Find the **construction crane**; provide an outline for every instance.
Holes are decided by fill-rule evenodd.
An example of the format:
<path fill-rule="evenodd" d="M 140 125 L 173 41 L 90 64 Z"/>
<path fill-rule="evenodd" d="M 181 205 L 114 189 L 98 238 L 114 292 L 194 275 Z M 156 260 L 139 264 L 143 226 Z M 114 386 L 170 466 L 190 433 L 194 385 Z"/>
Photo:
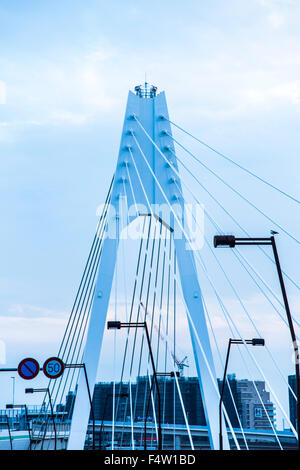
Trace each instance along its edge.
<path fill-rule="evenodd" d="M 189 367 L 189 365 L 185 363 L 188 359 L 188 357 L 186 356 L 180 361 L 176 356 L 174 352 L 171 351 L 171 355 L 173 358 L 176 365 L 177 366 L 181 376 L 182 374 L 183 376 L 184 367 Z M 154 328 L 158 333 L 162 341 L 166 343 L 166 339 L 158 327 L 157 324 L 154 323 Z M 148 315 L 148 313 L 142 301 L 141 300 L 140 305 L 145 313 L 145 319 Z"/>
<path fill-rule="evenodd" d="M 181 376 L 185 375 L 184 374 L 184 367 L 189 367 L 189 365 L 184 362 L 188 361 L 188 357 L 186 356 L 181 360 L 183 361 L 178 361 L 178 359 L 175 359 L 175 361 Z"/>

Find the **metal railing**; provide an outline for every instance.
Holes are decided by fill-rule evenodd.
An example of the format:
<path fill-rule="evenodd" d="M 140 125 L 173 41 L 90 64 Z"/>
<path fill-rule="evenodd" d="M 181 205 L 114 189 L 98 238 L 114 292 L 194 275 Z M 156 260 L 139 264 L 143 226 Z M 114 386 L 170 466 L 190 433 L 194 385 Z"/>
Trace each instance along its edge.
<path fill-rule="evenodd" d="M 136 95 L 142 98 L 154 98 L 156 95 L 157 91 L 157 87 L 156 87 L 152 85 L 150 86 L 146 81 L 145 84 L 136 86 L 135 89 Z"/>

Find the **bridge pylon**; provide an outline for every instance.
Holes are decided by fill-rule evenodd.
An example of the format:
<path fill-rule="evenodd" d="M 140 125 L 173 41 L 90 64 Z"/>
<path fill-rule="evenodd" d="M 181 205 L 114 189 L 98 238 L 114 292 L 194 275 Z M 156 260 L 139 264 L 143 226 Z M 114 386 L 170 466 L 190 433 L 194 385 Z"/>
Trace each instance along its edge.
<path fill-rule="evenodd" d="M 189 244 L 189 231 L 186 223 L 184 201 L 169 119 L 165 93 L 158 93 L 156 88 L 147 84 L 135 88 L 135 93 L 129 92 L 118 158 L 106 222 L 106 236 L 103 243 L 83 356 L 90 386 L 93 392 L 96 379 L 116 263 L 119 240 L 118 236 L 120 213 L 120 200 L 124 195 L 125 187 L 128 206 L 134 209 L 127 214 L 127 224 L 131 223 L 145 211 L 159 218 L 165 223 L 164 214 L 157 214 L 158 207 L 168 208 L 169 213 L 168 223 L 173 238 L 182 292 L 188 316 L 188 321 L 190 333 L 211 448 L 218 449 L 219 423 L 218 410 L 219 394 L 213 358 L 194 255 Z M 67 449 L 83 449 L 90 415 L 90 408 L 84 375 L 80 374 Z M 224 428 L 224 448 L 228 448 L 228 439 Z"/>

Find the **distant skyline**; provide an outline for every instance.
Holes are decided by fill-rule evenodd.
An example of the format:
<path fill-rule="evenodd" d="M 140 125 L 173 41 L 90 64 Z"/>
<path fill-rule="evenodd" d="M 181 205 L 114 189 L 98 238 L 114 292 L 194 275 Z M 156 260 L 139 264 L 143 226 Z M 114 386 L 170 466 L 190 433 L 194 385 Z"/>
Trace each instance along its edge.
<path fill-rule="evenodd" d="M 1 50 L 0 65 L 0 208 L 2 217 L 0 291 L 0 339 L 6 343 L 7 365 L 13 367 L 25 356 L 37 357 L 41 364 L 49 356 L 57 352 L 76 292 L 97 222 L 96 211 L 105 198 L 116 163 L 128 90 L 146 79 L 166 92 L 171 119 L 269 181 L 300 199 L 299 181 L 300 47 L 300 4 L 292 0 L 251 0 L 247 2 L 213 0 L 209 2 L 147 1 L 54 0 L 50 2 L 2 0 L 0 7 Z M 299 206 L 245 177 L 176 131 L 180 139 L 241 191 L 300 239 Z M 285 376 L 293 373 L 292 350 L 288 331 L 276 317 L 254 286 L 249 284 L 236 265 L 232 265 L 230 273 L 237 284 L 253 318 L 264 336 Z M 202 179 L 251 232 L 264 235 L 274 227 L 243 206 L 209 176 L 194 168 Z M 283 266 L 299 284 L 299 247 L 280 233 L 278 245 Z M 200 272 L 200 281 L 214 315 L 213 322 L 224 355 L 229 333 L 206 281 Z M 245 336 L 256 334 L 233 297 L 223 285 L 221 275 L 217 272 L 214 278 Z M 261 264 L 259 255 L 244 251 L 279 296 L 276 274 L 271 267 Z M 229 234 L 237 228 L 201 193 L 201 201 Z M 278 395 L 287 408 L 288 392 L 270 366 L 270 375 Z M 299 319 L 300 298 L 298 290 L 287 285 L 293 313 Z M 232 356 L 229 372 L 236 371 L 239 378 L 248 378 L 237 353 Z M 0 409 L 11 400 L 11 386 L 0 389 Z M 16 378 L 16 401 L 24 400 L 24 382 Z M 229 269 L 230 253 L 221 252 L 217 258 Z M 105 380 L 109 379 L 110 368 L 106 365 L 101 372 Z M 214 232 L 206 220 L 207 235 L 210 240 Z M 222 376 L 216 352 L 217 376 Z M 251 369 L 255 379 L 260 379 L 257 370 Z M 257 356 L 269 363 L 261 350 Z M 202 252 L 211 265 L 210 253 Z"/>

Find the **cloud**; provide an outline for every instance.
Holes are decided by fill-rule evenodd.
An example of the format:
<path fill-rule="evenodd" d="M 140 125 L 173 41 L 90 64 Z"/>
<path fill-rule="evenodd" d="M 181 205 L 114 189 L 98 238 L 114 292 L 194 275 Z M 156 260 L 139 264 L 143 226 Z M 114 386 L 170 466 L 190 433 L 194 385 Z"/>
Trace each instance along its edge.
<path fill-rule="evenodd" d="M 262 46 L 261 41 L 254 35 L 243 37 L 242 48 L 247 50 L 247 55 L 241 54 L 241 45 L 235 42 L 233 38 L 225 37 L 219 32 L 210 44 L 210 52 L 208 56 L 203 50 L 203 42 L 207 34 L 191 27 L 190 38 L 194 46 L 188 51 L 179 47 L 170 48 L 163 44 L 159 53 L 146 47 L 144 56 L 133 48 L 127 49 L 124 44 L 116 46 L 111 43 L 89 45 L 84 51 L 75 55 L 71 53 L 64 61 L 41 58 L 35 59 L 34 63 L 18 63 L 4 67 L 8 72 L 6 80 L 10 85 L 12 103 L 15 107 L 12 125 L 70 125 L 79 126 L 86 125 L 93 121 L 104 121 L 108 117 L 119 116 L 123 109 L 128 89 L 143 81 L 145 69 L 151 81 L 161 89 L 165 86 L 178 115 L 198 116 L 222 120 L 247 115 L 250 105 L 252 111 L 265 109 L 269 110 L 270 106 L 299 106 L 299 85 L 297 79 L 300 69 L 298 46 L 287 34 L 284 48 L 279 38 Z M 272 28 L 279 28 L 284 24 L 285 18 L 282 12 L 273 9 L 268 12 L 268 20 Z M 195 49 L 202 51 L 195 57 Z M 21 81 L 16 81 L 15 77 L 23 77 Z M 33 68 L 36 74 L 30 73 Z M 219 47 L 221 41 L 224 47 Z"/>
<path fill-rule="evenodd" d="M 1 341 L 5 342 L 7 350 L 8 351 L 13 348 L 14 352 L 18 350 L 18 344 L 25 345 L 27 349 L 28 347 L 33 344 L 42 346 L 54 343 L 58 345 L 64 331 L 66 323 L 66 318 L 37 317 L 35 318 L 29 318 L 21 316 L 16 316 L 12 317 L 0 317 Z"/>
<path fill-rule="evenodd" d="M 9 318 L 15 317 L 19 317 L 19 316 L 27 318 L 27 319 L 32 318 L 48 317 L 53 319 L 57 318 L 59 319 L 66 318 L 68 312 L 55 310 L 43 307 L 27 304 L 12 304 L 8 310 L 8 315 L 4 316 L 2 315 L 0 318 L 11 317 Z"/>
<path fill-rule="evenodd" d="M 86 123 L 89 117 L 89 114 L 84 114 L 76 113 L 66 110 L 61 109 L 63 110 L 57 110 L 52 113 L 52 115 L 49 120 L 50 122 L 60 124 L 65 123 L 69 123 L 75 125 L 80 125 Z"/>
<path fill-rule="evenodd" d="M 271 9 L 280 7 L 299 6 L 299 4 L 297 0 L 259 0 L 259 3 L 263 6 L 265 6 Z"/>
<path fill-rule="evenodd" d="M 295 106 L 300 106 L 300 81 L 294 81 L 281 84 L 277 86 L 265 88 L 266 87 L 258 88 L 254 88 L 245 90 L 243 94 L 246 102 L 247 102 L 253 106 L 261 106 L 266 104 L 270 105 L 281 102 L 287 104 L 289 103 Z"/>
<path fill-rule="evenodd" d="M 83 103 L 86 107 L 91 108 L 96 111 L 110 111 L 114 108 L 118 101 L 114 95 L 110 92 L 107 80 L 107 78 L 105 78 L 105 74 L 101 66 L 93 64 L 87 63 L 83 69 L 79 76 L 79 83 L 81 83 L 82 89 L 82 99 Z"/>
<path fill-rule="evenodd" d="M 274 11 L 268 15 L 267 19 L 269 23 L 274 29 L 278 29 L 282 27 L 285 23 L 285 19 L 284 15 Z"/>
<path fill-rule="evenodd" d="M 22 126 L 68 124 L 77 126 L 83 125 L 91 118 L 102 116 L 113 111 L 120 101 L 120 96 L 113 92 L 114 82 L 119 74 L 113 71 L 115 53 L 98 47 L 89 53 L 84 53 L 81 57 L 73 56 L 61 63 L 41 58 L 37 59 L 32 63 L 14 63 L 6 66 L 7 80 L 10 84 L 11 94 L 10 104 L 15 107 L 12 120 L 4 119 L 2 126 L 18 127 Z M 4 82 L 0 82 L 0 103 L 5 101 L 5 89 Z M 16 81 L 15 76 L 22 76 L 22 81 Z M 33 76 L 31 72 L 33 68 L 36 72 Z"/>
<path fill-rule="evenodd" d="M 259 0 L 259 2 L 263 7 L 267 9 L 268 13 L 266 17 L 268 24 L 274 29 L 279 29 L 283 27 L 291 18 L 296 12 L 296 8 L 299 8 L 299 2 L 292 0 Z"/>
<path fill-rule="evenodd" d="M 97 63 L 106 61 L 109 59 L 115 58 L 117 55 L 117 50 L 108 45 L 105 46 L 107 47 L 96 46 L 92 48 L 94 49 L 85 56 L 85 60 L 89 63 Z"/>

